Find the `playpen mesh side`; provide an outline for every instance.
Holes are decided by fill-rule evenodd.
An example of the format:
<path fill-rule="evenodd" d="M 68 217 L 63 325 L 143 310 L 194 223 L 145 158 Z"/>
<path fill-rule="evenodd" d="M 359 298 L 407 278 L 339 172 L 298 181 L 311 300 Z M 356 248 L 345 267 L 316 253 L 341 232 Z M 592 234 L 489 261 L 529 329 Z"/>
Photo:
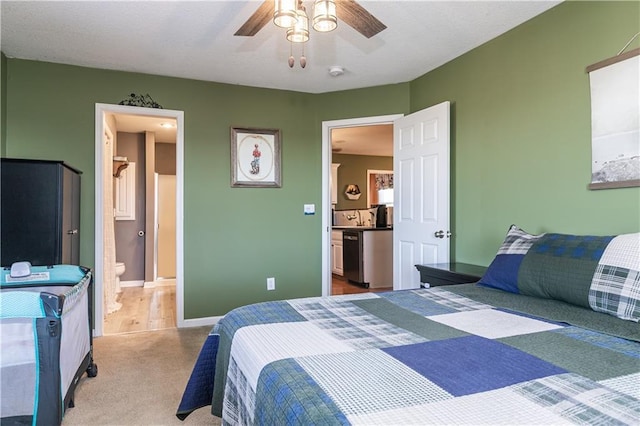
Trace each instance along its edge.
<path fill-rule="evenodd" d="M 91 275 L 87 274 L 79 283 L 73 286 L 57 285 L 25 288 L 3 288 L 0 294 L 0 359 L 0 423 L 35 424 L 47 423 L 56 418 L 61 419 L 63 412 L 63 399 L 69 389 L 82 362 L 90 351 L 90 322 L 88 309 Z M 47 293 L 49 298 L 64 296 L 61 316 L 46 316 L 40 293 Z"/>
<path fill-rule="evenodd" d="M 70 289 L 64 294 L 65 298 L 61 319 L 62 323 L 62 330 L 60 348 L 60 368 L 62 392 L 63 398 L 68 390 L 74 378 L 78 368 L 90 350 L 90 321 L 88 313 L 88 288 L 90 281 L 90 277 L 88 276 L 75 286 Z"/>
<path fill-rule="evenodd" d="M 31 418 L 37 405 L 38 367 L 38 355 L 36 349 L 36 343 L 35 318 L 3 318 L 0 322 L 1 333 L 0 346 L 1 356 L 0 379 L 0 388 L 2 395 L 0 407 L 0 418 Z"/>

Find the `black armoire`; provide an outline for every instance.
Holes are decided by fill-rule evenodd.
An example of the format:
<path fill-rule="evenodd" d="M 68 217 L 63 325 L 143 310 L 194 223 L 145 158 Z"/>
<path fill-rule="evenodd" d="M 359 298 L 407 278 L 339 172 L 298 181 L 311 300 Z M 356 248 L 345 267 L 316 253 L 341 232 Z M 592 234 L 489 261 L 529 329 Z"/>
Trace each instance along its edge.
<path fill-rule="evenodd" d="M 8 266 L 17 261 L 29 261 L 32 265 L 79 264 L 80 218 L 80 171 L 71 167 L 60 161 L 32 160 L 2 158 L 0 167 L 1 179 L 0 232 L 1 236 L 0 261 L 1 266 Z"/>

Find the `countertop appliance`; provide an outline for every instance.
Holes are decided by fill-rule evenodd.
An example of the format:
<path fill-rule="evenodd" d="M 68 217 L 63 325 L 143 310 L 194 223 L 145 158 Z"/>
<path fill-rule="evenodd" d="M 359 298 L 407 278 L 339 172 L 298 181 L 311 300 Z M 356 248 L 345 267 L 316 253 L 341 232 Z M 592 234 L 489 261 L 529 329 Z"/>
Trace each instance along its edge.
<path fill-rule="evenodd" d="M 380 205 L 377 207 L 376 214 L 376 222 L 375 226 L 378 228 L 386 227 L 388 226 L 387 211 L 387 206 L 385 205 Z"/>

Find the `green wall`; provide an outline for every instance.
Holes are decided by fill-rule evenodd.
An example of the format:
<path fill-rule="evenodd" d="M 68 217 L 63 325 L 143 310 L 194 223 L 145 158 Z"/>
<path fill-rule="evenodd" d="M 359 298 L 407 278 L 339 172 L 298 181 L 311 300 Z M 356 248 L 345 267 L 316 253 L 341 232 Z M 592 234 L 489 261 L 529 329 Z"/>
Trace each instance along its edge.
<path fill-rule="evenodd" d="M 94 103 L 116 104 L 132 92 L 149 94 L 165 108 L 185 111 L 185 242 L 185 319 L 221 315 L 233 307 L 254 302 L 321 294 L 321 196 L 322 180 L 321 121 L 406 113 L 448 100 L 452 101 L 452 229 L 455 235 L 452 256 L 455 260 L 488 265 L 509 225 L 514 222 L 532 232 L 548 231 L 605 234 L 640 231 L 640 188 L 587 191 L 590 175 L 590 112 L 588 79 L 583 68 L 615 54 L 638 29 L 639 4 L 635 2 L 567 2 L 412 82 L 316 95 L 113 71 L 92 69 L 8 58 L 2 58 L 2 156 L 61 159 L 83 171 L 81 263 L 94 266 Z M 229 126 L 280 128 L 282 132 L 282 189 L 230 188 Z M 305 203 L 316 203 L 316 216 L 303 216 Z M 266 277 L 276 277 L 276 291 L 266 292 Z"/>
<path fill-rule="evenodd" d="M 411 112 L 448 100 L 452 102 L 452 220 L 454 236 L 454 260 L 487 265 L 498 248 L 509 225 L 514 223 L 533 233 L 548 232 L 611 234 L 640 231 L 640 187 L 592 191 L 587 189 L 591 176 L 591 142 L 590 89 L 586 66 L 615 55 L 640 28 L 640 2 L 568 2 L 560 5 L 478 48 L 411 82 Z M 630 48 L 639 46 L 639 39 Z"/>
<path fill-rule="evenodd" d="M 363 209 L 367 209 L 367 199 L 366 195 L 367 185 L 367 170 L 393 170 L 393 157 L 339 154 L 333 154 L 332 159 L 332 163 L 339 163 L 337 184 L 338 182 L 338 196 L 335 210 Z M 358 200 L 349 200 L 344 193 L 348 184 L 357 184 L 361 191 L 362 195 Z"/>
<path fill-rule="evenodd" d="M 309 188 L 321 179 L 320 139 L 314 137 L 315 121 L 313 114 L 300 113 L 311 108 L 311 96 L 300 93 L 251 88 L 147 75 L 100 70 L 31 61 L 8 59 L 7 157 L 62 159 L 83 171 L 81 223 L 81 263 L 94 266 L 94 111 L 96 102 L 116 104 L 131 92 L 148 93 L 165 108 L 184 111 L 185 123 L 184 253 L 185 265 L 185 318 L 193 318 L 220 315 L 239 305 L 270 299 L 316 295 L 321 294 L 321 215 L 303 216 L 303 203 L 321 204 L 321 192 Z M 280 128 L 282 132 L 282 188 L 230 188 L 230 125 L 252 127 Z M 266 277 L 276 277 L 276 291 L 266 292 Z"/>

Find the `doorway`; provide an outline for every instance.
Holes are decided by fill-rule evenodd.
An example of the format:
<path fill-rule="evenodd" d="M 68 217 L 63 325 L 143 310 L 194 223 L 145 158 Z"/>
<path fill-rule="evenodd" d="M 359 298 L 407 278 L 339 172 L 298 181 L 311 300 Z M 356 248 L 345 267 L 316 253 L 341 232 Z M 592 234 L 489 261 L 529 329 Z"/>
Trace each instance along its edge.
<path fill-rule="evenodd" d="M 331 265 L 331 232 L 332 228 L 331 189 L 330 181 L 332 158 L 333 154 L 332 150 L 331 137 L 332 130 L 353 127 L 393 124 L 394 120 L 403 116 L 402 114 L 391 115 L 327 121 L 322 123 L 323 169 L 322 181 L 324 182 L 322 193 L 323 205 L 322 228 L 324 232 L 322 240 L 323 264 L 322 273 L 322 293 L 324 297 L 332 294 L 332 285 L 333 277 Z"/>
<path fill-rule="evenodd" d="M 184 326 L 183 287 L 183 228 L 182 224 L 183 210 L 183 112 L 179 111 L 103 104 L 96 104 L 95 118 L 96 136 L 95 154 L 96 158 L 95 177 L 96 188 L 95 209 L 95 265 L 94 276 L 95 316 L 94 333 L 97 337 L 103 335 L 105 330 L 105 317 L 109 311 L 109 292 L 113 284 L 111 274 L 115 256 L 110 255 L 109 240 L 112 236 L 104 228 L 112 218 L 107 212 L 110 205 L 108 198 L 109 191 L 105 189 L 105 175 L 109 172 L 110 162 L 108 150 L 103 149 L 103 135 L 109 127 L 119 129 L 111 117 L 118 116 L 142 120 L 171 121 L 175 123 L 175 159 L 174 163 L 175 177 L 174 195 L 175 203 L 173 219 L 175 232 L 174 254 L 175 268 L 175 288 L 172 300 L 163 303 L 170 303 L 175 326 L 180 327 Z M 157 272 L 155 249 L 157 241 L 156 235 L 155 168 L 154 153 L 147 157 L 147 168 L 152 173 L 146 173 L 140 178 L 147 189 L 145 198 L 146 206 L 152 206 L 141 213 L 147 217 L 145 228 L 136 231 L 136 238 L 140 237 L 144 242 L 145 250 L 154 254 L 149 262 L 145 261 L 144 282 L 154 286 Z M 155 134 L 147 130 L 145 134 L 145 149 L 148 153 L 151 146 L 155 146 Z"/>
<path fill-rule="evenodd" d="M 393 290 L 416 288 L 420 286 L 419 274 L 414 265 L 429 263 L 449 263 L 449 239 L 452 235 L 449 228 L 450 220 L 449 152 L 450 138 L 450 103 L 446 101 L 406 116 L 396 115 L 330 121 L 322 122 L 323 166 L 323 205 L 322 228 L 324 232 L 322 240 L 322 296 L 331 295 L 332 277 L 330 259 L 332 221 L 330 176 L 332 171 L 331 129 L 389 123 L 394 125 L 394 173 L 395 179 L 393 226 Z"/>

